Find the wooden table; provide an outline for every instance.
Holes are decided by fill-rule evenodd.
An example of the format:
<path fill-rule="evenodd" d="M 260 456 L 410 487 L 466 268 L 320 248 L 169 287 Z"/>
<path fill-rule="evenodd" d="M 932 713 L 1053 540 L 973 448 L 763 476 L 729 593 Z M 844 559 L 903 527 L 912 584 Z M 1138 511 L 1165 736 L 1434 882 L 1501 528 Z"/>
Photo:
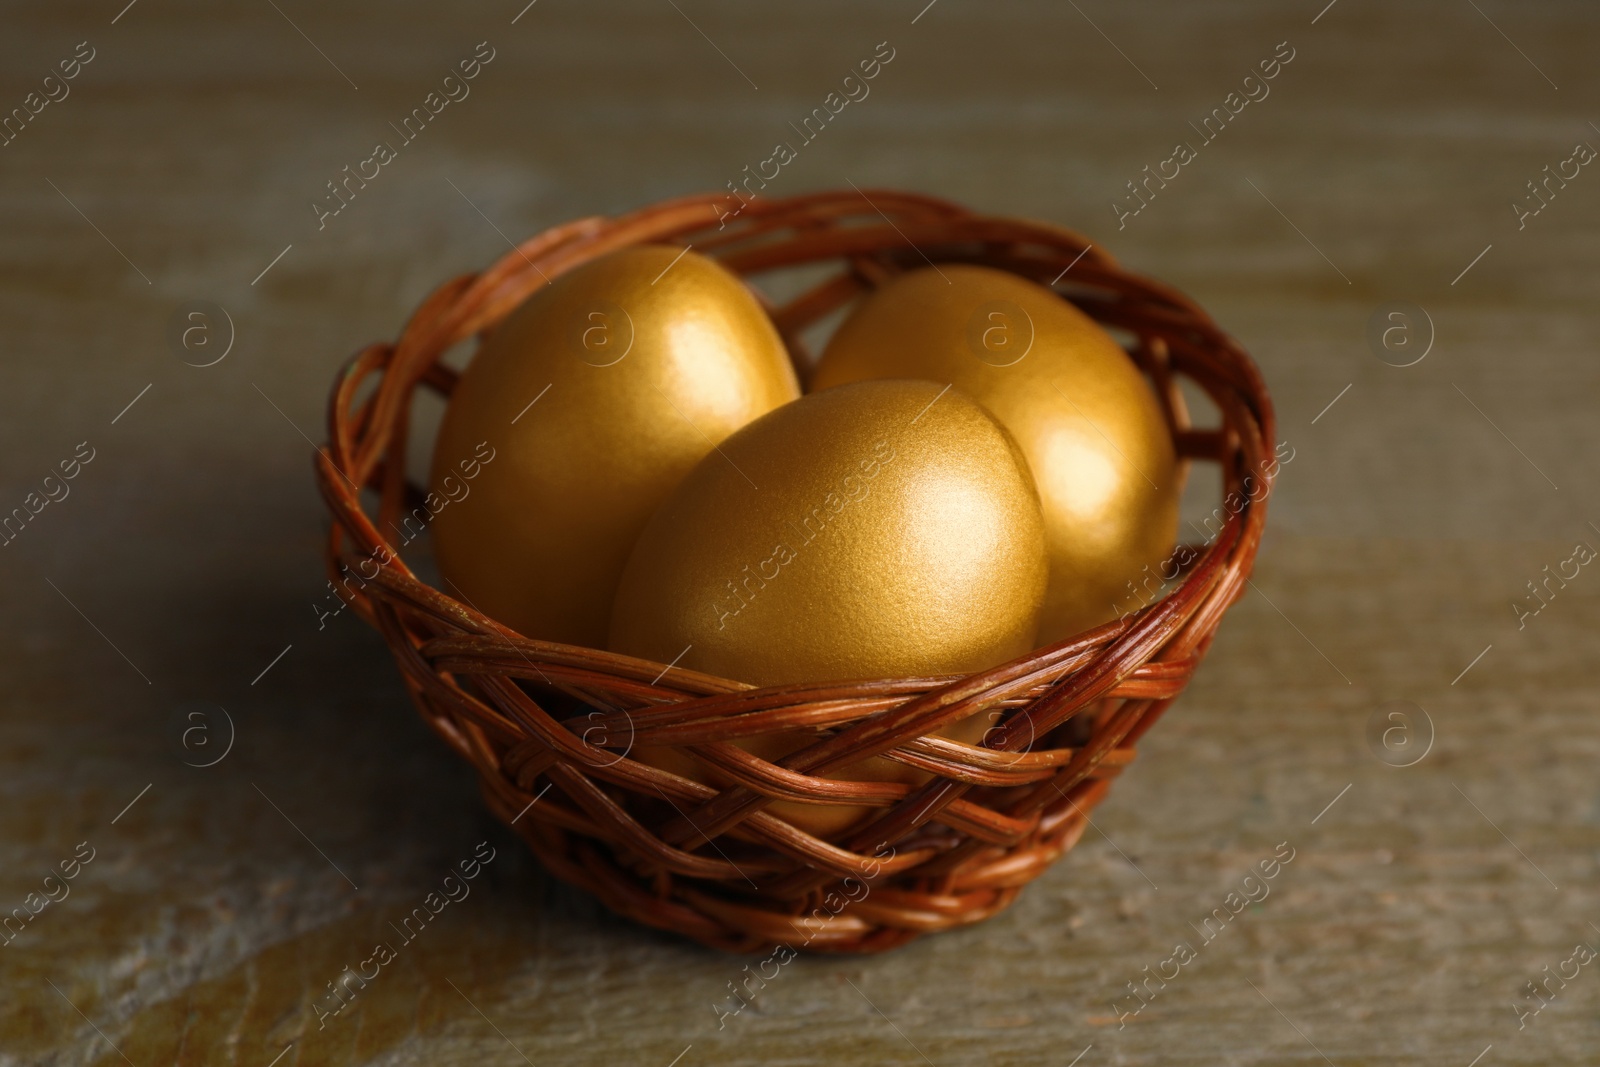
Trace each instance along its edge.
<path fill-rule="evenodd" d="M 1600 145 L 1599 14 L 1588 4 L 1428 3 L 1069 4 L 612 4 L 230 4 L 114 1 L 17 7 L 2 15 L 0 106 L 25 108 L 0 153 L 3 508 L 63 491 L 6 542 L 0 780 L 0 911 L 58 895 L 0 950 L 0 1064 L 698 1064 L 728 1063 L 1543 1065 L 1600 1063 L 1600 967 L 1576 962 L 1574 945 L 1600 946 L 1598 727 L 1600 576 L 1584 568 L 1533 617 L 1513 608 L 1582 541 L 1600 547 L 1595 286 L 1600 174 L 1574 160 L 1574 144 Z M 885 40 L 894 60 L 776 180 L 775 194 L 855 184 L 906 187 L 1079 228 L 1131 265 L 1191 292 L 1259 358 L 1296 458 L 1285 466 L 1254 582 L 1185 697 L 1149 737 L 1079 848 L 994 921 L 871 959 L 800 959 L 719 1030 L 716 1008 L 746 962 L 625 924 L 546 876 L 481 806 L 473 779 L 415 718 L 379 639 L 348 613 L 319 625 L 321 508 L 309 472 L 332 372 L 358 344 L 392 335 L 427 290 L 548 224 L 733 181 Z M 495 854 L 482 876 L 343 1013 L 319 1029 L 312 1001 L 481 841 Z M 334 216 L 312 207 L 484 40 L 494 58 Z M 1368 344 L 1368 323 L 1392 301 L 1408 301 L 1426 359 L 1396 368 Z M 1281 843 L 1294 854 L 1262 898 L 1206 943 L 1199 925 Z M 1134 216 L 1111 205 L 1182 141 L 1195 155 Z M 213 301 L 209 348 L 173 349 L 168 333 L 196 301 Z M 1179 941 L 1195 953 L 1134 1015 L 1127 984 L 1164 970 Z M 1368 723 L 1398 701 L 1413 733 L 1369 744 Z M 1293 53 L 1268 83 L 1244 80 L 1262 61 Z M 1211 510 L 1202 479 L 1190 514 Z"/>

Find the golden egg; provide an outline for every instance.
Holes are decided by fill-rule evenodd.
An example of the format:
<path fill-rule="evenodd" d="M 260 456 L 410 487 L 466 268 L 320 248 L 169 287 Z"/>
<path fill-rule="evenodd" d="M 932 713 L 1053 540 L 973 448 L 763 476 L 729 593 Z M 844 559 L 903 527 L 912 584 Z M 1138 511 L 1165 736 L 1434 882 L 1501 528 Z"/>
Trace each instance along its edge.
<path fill-rule="evenodd" d="M 955 385 L 979 401 L 1011 432 L 1027 458 L 1041 498 L 1050 560 L 1050 583 L 1039 632 L 1040 643 L 1055 643 L 1142 605 L 1130 588 L 1152 588 L 1175 540 L 1182 486 L 1171 437 L 1153 390 L 1127 354 L 1097 323 L 1049 289 L 1010 273 L 986 267 L 950 264 L 901 275 L 867 298 L 838 328 L 817 366 L 813 387 L 819 389 L 862 380 L 916 377 Z"/>
<path fill-rule="evenodd" d="M 616 586 L 634 541 L 650 515 L 696 463 L 742 425 L 799 395 L 793 368 L 771 321 L 741 280 L 708 258 L 668 247 L 639 245 L 579 266 L 537 291 L 487 336 L 455 389 L 437 437 L 430 486 L 440 505 L 432 525 L 439 571 L 465 600 L 526 636 L 603 648 Z"/>
<path fill-rule="evenodd" d="M 988 413 L 959 391 L 920 381 L 867 382 L 818 392 L 769 413 L 732 435 L 695 467 L 650 519 L 627 562 L 612 614 L 612 649 L 757 685 L 976 672 L 1031 650 L 1047 577 L 1039 501 L 1016 445 Z"/>
<path fill-rule="evenodd" d="M 1042 515 L 1025 460 L 1011 438 L 986 411 L 959 391 L 917 380 L 855 383 L 809 395 L 751 422 L 699 463 L 651 518 L 629 558 L 612 612 L 611 649 L 758 685 L 977 672 L 1027 653 L 1033 646 L 1048 574 Z M 861 818 L 864 806 L 781 803 L 771 809 L 813 832 L 832 832 Z M 927 775 L 876 757 L 832 776 L 920 783 Z M 772 760 L 816 740 L 816 735 L 797 732 L 744 745 Z M 643 749 L 637 757 L 684 773 L 694 768 L 683 754 Z M 972 742 L 991 723 L 974 716 L 951 734 Z M 722 784 L 717 775 L 695 768 L 694 777 Z"/>

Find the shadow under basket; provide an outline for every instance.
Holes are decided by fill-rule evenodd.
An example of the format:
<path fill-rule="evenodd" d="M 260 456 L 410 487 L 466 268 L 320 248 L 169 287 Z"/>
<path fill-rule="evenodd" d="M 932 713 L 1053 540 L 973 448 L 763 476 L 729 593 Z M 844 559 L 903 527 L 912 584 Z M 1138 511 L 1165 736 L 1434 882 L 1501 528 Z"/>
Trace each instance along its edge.
<path fill-rule="evenodd" d="M 735 220 L 718 225 L 730 202 L 721 194 L 662 202 L 621 218 L 581 218 L 531 238 L 484 272 L 445 283 L 414 313 L 397 342 L 369 345 L 343 369 L 330 398 L 328 447 L 317 455 L 316 476 L 333 518 L 326 559 L 337 588 L 387 640 L 422 717 L 479 772 L 487 803 L 560 879 L 589 890 L 617 914 L 727 950 L 757 952 L 777 946 L 836 953 L 884 951 L 928 932 L 976 923 L 996 914 L 1082 836 L 1089 814 L 1134 755 L 1134 745 L 1184 687 L 1251 571 L 1275 470 L 1273 410 L 1260 374 L 1246 353 L 1180 292 L 1128 273 L 1078 234 L 1044 224 L 980 215 L 945 201 L 882 189 L 750 201 Z M 983 263 L 1052 287 L 1119 336 L 1155 388 L 1181 459 L 1219 464 L 1224 496 L 1206 542 L 1177 550 L 1183 568 L 1160 599 L 1094 630 L 978 675 L 756 687 L 598 650 L 527 639 L 417 578 L 388 539 L 405 515 L 428 515 L 421 490 L 404 476 L 411 408 L 418 388 L 449 395 L 458 374 L 438 360 L 451 347 L 492 327 L 550 278 L 617 249 L 643 243 L 691 246 L 750 279 L 800 270 L 812 285 L 770 312 L 804 380 L 812 361 L 801 336 L 813 325 L 895 275 L 931 263 Z M 825 841 L 768 810 L 775 800 L 868 806 L 869 818 Z M 635 745 L 687 751 L 732 783 L 719 789 L 629 757 Z M 829 774 L 877 755 L 927 773 L 925 785 L 832 780 Z M 815 743 L 771 763 L 733 742 L 809 730 Z M 1219 409 L 1219 427 L 1193 429 L 1176 380 L 1187 376 Z M 975 714 L 998 722 L 977 746 L 938 736 L 940 729 Z"/>

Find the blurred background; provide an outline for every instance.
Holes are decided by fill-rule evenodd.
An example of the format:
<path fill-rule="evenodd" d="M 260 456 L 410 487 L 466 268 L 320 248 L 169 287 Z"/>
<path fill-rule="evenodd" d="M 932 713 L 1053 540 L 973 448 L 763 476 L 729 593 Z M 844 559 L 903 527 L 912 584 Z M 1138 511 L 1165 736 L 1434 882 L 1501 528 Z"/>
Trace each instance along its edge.
<path fill-rule="evenodd" d="M 1600 1041 L 1600 973 L 1577 948 L 1600 945 L 1598 578 L 1584 569 L 1532 618 L 1529 585 L 1600 538 L 1600 363 L 1595 356 L 1600 123 L 1593 4 L 1478 1 L 731 3 L 721 1 L 401 3 L 100 1 L 4 5 L 0 21 L 0 511 L 19 506 L 67 461 L 78 475 L 5 543 L 0 730 L 0 915 L 37 902 L 46 873 L 77 857 L 78 876 L 0 950 L 0 1064 L 908 1063 L 987 1064 L 1593 1064 Z M 482 807 L 473 778 L 413 713 L 381 640 L 350 613 L 322 619 L 324 512 L 310 475 L 333 373 L 357 346 L 394 336 L 427 292 L 558 221 L 726 187 L 885 42 L 895 58 L 767 190 L 898 187 L 1063 225 L 1200 301 L 1261 363 L 1295 459 L 1282 470 L 1254 580 L 1186 694 L 1146 740 L 1079 847 L 994 921 L 876 958 L 796 960 L 737 1018 L 716 1017 L 746 963 L 619 920 L 547 877 Z M 481 840 L 497 852 L 471 893 L 339 1018 L 319 1029 L 312 1000 Z M 1282 842 L 1295 851 L 1273 888 L 1129 1020 L 1112 1007 Z M 318 219 L 335 182 L 475 51 L 480 74 L 335 215 Z M 1272 57 L 1293 57 L 1135 216 L 1127 189 Z M 205 359 L 172 339 L 200 300 L 216 333 Z M 1410 749 L 1380 740 L 1398 708 Z M 1381 343 L 1395 321 L 1415 347 Z"/>

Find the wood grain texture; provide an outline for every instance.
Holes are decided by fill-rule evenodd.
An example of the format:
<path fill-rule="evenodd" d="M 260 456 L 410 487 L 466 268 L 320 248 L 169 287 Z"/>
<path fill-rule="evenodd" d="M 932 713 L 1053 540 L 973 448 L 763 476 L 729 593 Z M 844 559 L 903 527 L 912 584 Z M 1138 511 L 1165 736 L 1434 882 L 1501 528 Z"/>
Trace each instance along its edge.
<path fill-rule="evenodd" d="M 96 858 L 0 952 L 0 1064 L 72 1064 L 289 1064 L 770 1063 L 1072 1064 L 1198 1064 L 1471 1064 L 1593 1064 L 1600 1044 L 1600 974 L 1586 965 L 1521 1032 L 1513 1003 L 1581 941 L 1600 946 L 1597 662 L 1600 580 L 1585 569 L 1520 630 L 1511 604 L 1600 524 L 1594 286 L 1600 179 L 1586 167 L 1520 228 L 1511 203 L 1595 132 L 1597 14 L 1585 5 L 1316 3 L 815 5 L 641 4 L 522 4 L 214 6 L 142 0 L 38 6 L 0 14 L 0 107 L 15 107 L 84 39 L 96 58 L 0 152 L 0 491 L 9 510 L 86 440 L 96 458 L 0 552 L 7 593 L 0 665 L 0 915 L 18 907 L 84 841 Z M 553 222 L 713 188 L 742 175 L 886 39 L 896 58 L 772 184 L 782 193 L 855 184 L 911 188 L 1084 230 L 1129 266 L 1194 295 L 1263 365 L 1294 460 L 1284 466 L 1255 578 L 1185 695 L 1143 744 L 1081 845 L 996 920 L 869 960 L 796 960 L 719 1030 L 716 1010 L 747 963 L 621 923 L 547 878 L 485 813 L 470 775 L 416 720 L 380 641 L 346 613 L 319 627 L 321 510 L 309 471 L 331 373 L 357 344 L 391 334 L 426 291 Z M 319 1031 L 313 1000 L 483 840 L 498 857 L 353 1003 Z M 485 39 L 497 50 L 471 86 L 319 232 L 311 203 Z M 1120 232 L 1110 205 L 1286 39 L 1295 59 Z M 226 307 L 238 334 L 228 358 L 203 370 L 179 362 L 163 336 L 174 309 L 197 298 Z M 1368 317 L 1391 299 L 1426 307 L 1438 340 L 1416 367 L 1386 367 L 1366 347 Z M 1437 733 L 1426 759 L 1398 770 L 1373 757 L 1362 731 L 1389 700 L 1425 707 Z M 1296 857 L 1209 945 L 1193 929 L 1282 841 Z M 1122 1028 L 1112 1004 L 1185 939 L 1197 956 Z M 220 706 L 238 728 L 229 756 L 182 739 L 198 708 L 221 745 Z M 1201 522 L 1210 485 L 1197 484 L 1189 516 Z"/>

